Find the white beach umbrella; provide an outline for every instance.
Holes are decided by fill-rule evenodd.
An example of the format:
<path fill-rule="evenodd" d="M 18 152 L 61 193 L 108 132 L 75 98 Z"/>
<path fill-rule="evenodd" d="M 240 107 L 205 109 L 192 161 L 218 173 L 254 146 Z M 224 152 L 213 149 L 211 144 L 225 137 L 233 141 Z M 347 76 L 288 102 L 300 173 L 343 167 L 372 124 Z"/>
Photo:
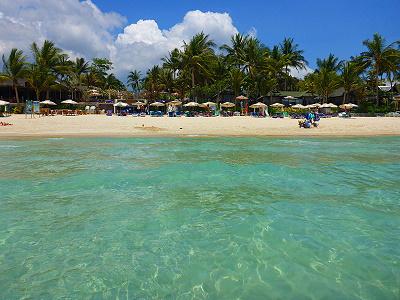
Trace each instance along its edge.
<path fill-rule="evenodd" d="M 289 100 L 293 100 L 298 99 L 294 97 L 289 95 L 289 96 L 284 97 L 284 99 Z"/>
<path fill-rule="evenodd" d="M 185 103 L 184 107 L 197 107 L 200 105 L 198 103 L 194 102 L 190 102 L 186 104 Z"/>
<path fill-rule="evenodd" d="M 216 106 L 216 103 L 209 101 L 210 102 L 206 102 L 203 104 L 209 107 L 212 106 Z"/>
<path fill-rule="evenodd" d="M 10 103 L 6 101 L 0 100 L 0 106 L 4 106 L 10 104 Z"/>
<path fill-rule="evenodd" d="M 44 100 L 46 101 L 41 101 L 40 104 L 49 105 L 53 106 L 58 105 L 56 103 L 50 100 Z"/>
<path fill-rule="evenodd" d="M 339 106 L 340 108 L 344 109 L 348 110 L 346 109 L 351 109 L 359 106 L 356 105 L 351 103 L 347 103 L 349 104 L 343 104 Z"/>
<path fill-rule="evenodd" d="M 291 106 L 292 108 L 297 109 L 303 109 L 307 108 L 307 107 L 300 104 L 296 104 L 296 105 Z"/>
<path fill-rule="evenodd" d="M 257 103 L 256 103 L 250 106 L 250 108 L 254 108 L 252 109 L 259 108 L 263 108 L 267 107 L 267 105 L 263 103 L 259 102 Z"/>
<path fill-rule="evenodd" d="M 125 107 L 129 106 L 127 103 L 123 102 L 118 102 L 112 105 L 115 107 Z"/>
<path fill-rule="evenodd" d="M 230 108 L 235 107 L 235 104 L 230 102 L 227 102 L 223 103 L 219 106 L 226 108 Z"/>
<path fill-rule="evenodd" d="M 337 108 L 338 106 L 332 103 L 328 103 L 329 107 L 332 108 Z"/>
<path fill-rule="evenodd" d="M 270 107 L 279 108 L 284 107 L 284 104 L 279 103 L 275 103 L 271 105 L 270 106 Z"/>
<path fill-rule="evenodd" d="M 165 106 L 165 104 L 161 102 L 155 102 L 149 105 L 151 106 L 160 107 Z"/>
<path fill-rule="evenodd" d="M 77 105 L 78 103 L 77 102 L 70 99 L 66 99 L 68 100 L 65 100 L 60 103 L 65 104 Z"/>
<path fill-rule="evenodd" d="M 146 103 L 139 101 L 132 104 L 134 106 L 142 106 L 146 104 Z"/>

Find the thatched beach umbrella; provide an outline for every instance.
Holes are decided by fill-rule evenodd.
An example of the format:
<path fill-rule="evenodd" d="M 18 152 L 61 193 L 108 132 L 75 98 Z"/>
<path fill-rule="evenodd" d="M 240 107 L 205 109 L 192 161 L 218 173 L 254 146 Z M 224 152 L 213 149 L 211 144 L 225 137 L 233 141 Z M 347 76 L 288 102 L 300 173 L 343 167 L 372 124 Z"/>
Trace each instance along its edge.
<path fill-rule="evenodd" d="M 296 104 L 296 105 L 291 106 L 292 108 L 297 109 L 303 109 L 307 108 L 307 107 L 300 104 Z"/>
<path fill-rule="evenodd" d="M 165 104 L 161 102 L 155 102 L 149 105 L 152 106 L 157 107 L 161 107 L 165 106 Z"/>
<path fill-rule="evenodd" d="M 259 108 L 263 108 L 267 107 L 267 105 L 263 103 L 259 102 L 257 103 L 256 103 L 250 106 L 250 108 L 254 108 L 252 109 Z"/>
<path fill-rule="evenodd" d="M 214 106 L 216 106 L 216 103 L 209 101 L 210 102 L 206 102 L 203 104 L 209 107 Z"/>
<path fill-rule="evenodd" d="M 196 102 L 190 102 L 186 104 L 185 103 L 184 107 L 197 107 L 200 105 Z"/>
<path fill-rule="evenodd" d="M 220 104 L 221 107 L 226 108 L 230 108 L 235 107 L 235 104 L 230 102 L 227 102 Z"/>
<path fill-rule="evenodd" d="M 182 102 L 178 100 L 174 100 L 169 102 L 166 104 L 173 106 L 178 106 L 182 105 Z"/>
<path fill-rule="evenodd" d="M 275 103 L 269 106 L 275 108 L 280 108 L 284 107 L 284 104 L 280 103 Z"/>
<path fill-rule="evenodd" d="M 358 107 L 357 105 L 350 103 L 346 103 L 348 104 L 344 104 L 339 106 L 341 109 L 350 110 L 350 109 Z"/>
<path fill-rule="evenodd" d="M 240 101 L 247 100 L 248 100 L 248 97 L 241 95 L 237 97 L 236 96 L 236 100 Z"/>

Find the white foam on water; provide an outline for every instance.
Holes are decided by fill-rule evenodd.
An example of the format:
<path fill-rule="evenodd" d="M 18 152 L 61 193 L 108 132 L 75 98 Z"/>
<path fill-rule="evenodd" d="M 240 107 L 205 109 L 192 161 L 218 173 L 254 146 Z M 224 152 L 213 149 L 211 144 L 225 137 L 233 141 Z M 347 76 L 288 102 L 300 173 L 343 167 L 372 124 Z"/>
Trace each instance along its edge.
<path fill-rule="evenodd" d="M 0 145 L 0 148 L 18 148 L 22 146 L 12 145 Z"/>

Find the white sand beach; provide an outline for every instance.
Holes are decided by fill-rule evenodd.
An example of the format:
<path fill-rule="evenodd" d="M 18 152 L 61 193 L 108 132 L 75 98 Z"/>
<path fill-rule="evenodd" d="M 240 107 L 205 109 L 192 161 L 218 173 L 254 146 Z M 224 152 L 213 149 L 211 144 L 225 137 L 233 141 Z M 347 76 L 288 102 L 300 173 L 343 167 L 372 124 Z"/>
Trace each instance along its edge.
<path fill-rule="evenodd" d="M 367 118 L 361 117 L 346 119 L 336 118 L 322 119 L 318 128 L 305 129 L 297 127 L 298 121 L 293 119 L 279 119 L 244 117 L 182 117 L 178 118 L 158 117 L 120 117 L 116 116 L 108 117 L 103 115 L 69 116 L 59 116 L 27 118 L 23 115 L 14 115 L 0 120 L 14 125 L 10 126 L 0 126 L 0 138 L 45 137 L 90 136 L 202 136 L 365 136 L 400 135 L 400 118 L 376 117 Z"/>

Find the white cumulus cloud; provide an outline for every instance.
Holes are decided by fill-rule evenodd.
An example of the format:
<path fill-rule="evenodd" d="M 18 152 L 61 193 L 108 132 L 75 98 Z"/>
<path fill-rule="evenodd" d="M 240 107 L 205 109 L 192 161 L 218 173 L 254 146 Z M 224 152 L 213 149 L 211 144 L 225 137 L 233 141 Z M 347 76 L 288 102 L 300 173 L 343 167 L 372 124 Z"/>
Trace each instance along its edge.
<path fill-rule="evenodd" d="M 187 41 L 195 34 L 202 32 L 209 35 L 217 44 L 227 43 L 232 35 L 238 32 L 232 21 L 231 17 L 226 13 L 202 12 L 197 10 L 188 12 L 184 17 L 182 22 L 175 25 L 169 29 L 160 29 L 155 20 L 140 20 L 136 23 L 125 27 L 123 32 L 118 35 L 111 52 L 111 58 L 119 74 L 124 74 L 133 69 L 145 70 L 155 64 L 159 64 L 162 58 L 166 56 L 168 52 L 183 45 L 183 41 Z"/>
<path fill-rule="evenodd" d="M 1 0 L 0 5 L 0 52 L 9 51 L 11 48 L 15 47 L 27 50 L 32 42 L 35 41 L 40 43 L 47 39 L 55 41 L 58 46 L 75 56 L 85 56 L 89 58 L 96 56 L 108 56 L 113 42 L 112 30 L 119 28 L 124 25 L 126 21 L 125 17 L 113 12 L 109 13 L 102 12 L 92 1 L 66 0 L 59 1 L 49 0 Z"/>
<path fill-rule="evenodd" d="M 202 31 L 207 34 L 218 44 L 227 43 L 231 35 L 238 32 L 230 16 L 226 13 L 204 12 L 196 10 L 187 12 L 182 21 L 167 29 L 160 28 L 155 20 L 140 20 L 124 27 L 126 20 L 125 16 L 112 12 L 103 12 L 90 0 L 81 1 L 77 0 L 64 0 L 60 1 L 48 0 L 0 0 L 0 56 L 15 47 L 23 50 L 29 55 L 29 47 L 32 42 L 42 43 L 46 39 L 52 40 L 61 48 L 73 57 L 82 56 L 88 59 L 95 57 L 108 57 L 114 62 L 114 72 L 123 79 L 130 70 L 136 69 L 144 71 L 155 64 L 160 64 L 163 57 L 174 48 L 182 46 L 184 40 L 188 41 L 193 35 Z"/>

